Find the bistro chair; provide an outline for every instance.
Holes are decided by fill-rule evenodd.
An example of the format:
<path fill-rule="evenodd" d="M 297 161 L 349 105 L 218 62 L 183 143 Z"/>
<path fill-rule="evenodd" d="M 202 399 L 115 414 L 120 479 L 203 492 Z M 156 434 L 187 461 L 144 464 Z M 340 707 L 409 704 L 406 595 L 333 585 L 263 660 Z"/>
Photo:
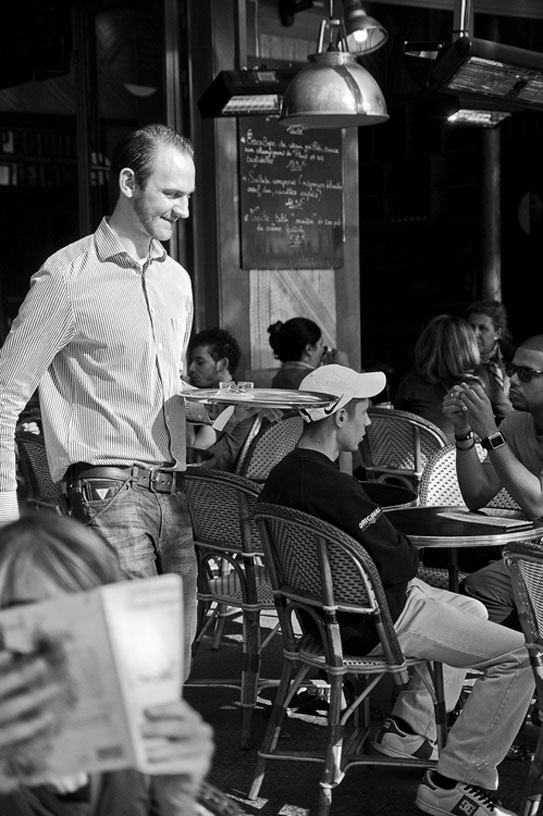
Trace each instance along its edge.
<path fill-rule="evenodd" d="M 259 503 L 255 513 L 269 570 L 282 633 L 284 666 L 279 687 L 264 740 L 260 749 L 249 797 L 253 800 L 258 796 L 269 760 L 320 762 L 322 768 L 317 816 L 326 816 L 331 808 L 333 788 L 339 785 L 349 767 L 356 765 L 400 765 L 406 767 L 429 767 L 434 761 L 410 758 L 395 758 L 369 753 L 370 731 L 369 694 L 384 676 L 391 675 L 399 688 L 404 687 L 409 679 L 409 672 L 428 667 L 432 681 L 427 684 L 434 700 L 440 747 L 445 741 L 445 715 L 441 665 L 405 657 L 399 645 L 380 578 L 374 563 L 362 546 L 338 528 L 303 512 L 267 503 Z M 330 697 L 326 743 L 322 752 L 287 751 L 280 739 L 284 717 L 291 702 L 309 674 L 319 672 L 325 675 L 330 686 Z M 384 656 L 353 656 L 344 654 L 337 619 L 338 610 L 373 617 Z M 344 682 L 356 678 L 355 699 L 344 708 Z M 319 637 L 304 631 L 304 620 L 310 618 Z M 347 724 L 351 719 L 355 728 L 347 736 Z"/>
<path fill-rule="evenodd" d="M 403 485 L 418 492 L 425 464 L 434 452 L 446 446 L 448 442 L 446 435 L 437 425 L 413 413 L 397 409 L 370 406 L 368 414 L 372 424 L 366 429 L 366 434 L 359 446 L 360 463 L 365 473 L 365 479 Z"/>
<path fill-rule="evenodd" d="M 43 435 L 17 429 L 15 436 L 15 441 L 17 462 L 22 482 L 22 489 L 26 505 L 38 510 L 51 510 L 61 515 L 68 514 L 67 500 L 61 489 L 60 484 L 53 481 L 48 464 L 45 444 Z"/>
<path fill-rule="evenodd" d="M 284 416 L 261 426 L 249 441 L 246 447 L 241 451 L 235 471 L 240 476 L 258 482 L 263 483 L 274 466 L 282 460 L 289 452 L 295 448 L 303 432 L 304 421 L 299 413 Z"/>
<path fill-rule="evenodd" d="M 432 506 L 449 505 L 466 506 L 461 493 L 456 474 L 456 451 L 454 443 L 449 443 L 430 457 L 423 471 L 419 494 L 419 504 Z M 506 489 L 502 488 L 487 505 L 493 507 L 507 509 L 520 509 L 518 504 Z M 480 443 L 476 443 L 477 451 L 481 460 L 485 458 L 487 453 Z"/>
<path fill-rule="evenodd" d="M 196 650 L 204 637 L 213 627 L 219 625 L 219 634 L 212 643 L 217 646 L 225 616 L 234 613 L 242 617 L 242 663 L 241 678 L 208 680 L 203 679 L 189 680 L 185 686 L 231 687 L 240 689 L 240 704 L 242 711 L 241 746 L 246 749 L 249 744 L 251 721 L 259 690 L 266 686 L 277 685 L 277 681 L 260 679 L 261 654 L 279 627 L 274 627 L 264 640 L 261 639 L 260 616 L 263 611 L 274 611 L 273 594 L 268 574 L 263 562 L 263 554 L 258 530 L 252 516 L 260 488 L 251 481 L 230 473 L 209 468 L 194 466 L 187 468 L 185 482 L 188 505 L 198 557 L 198 583 L 199 623 L 195 646 Z"/>
<path fill-rule="evenodd" d="M 539 711 L 543 711 L 543 544 L 541 539 L 525 542 L 512 542 L 504 547 L 504 558 L 510 574 L 514 596 L 521 627 L 529 654 L 535 680 L 536 696 Z M 521 802 L 520 816 L 534 816 L 538 813 L 543 789 L 543 729 L 539 729 L 539 736 L 533 759 L 529 765 Z"/>
<path fill-rule="evenodd" d="M 430 457 L 424 469 L 419 492 L 419 505 L 424 506 L 455 506 L 466 507 L 459 486 L 456 471 L 456 451 L 454 443 L 449 443 Z M 422 553 L 421 566 L 418 576 L 432 585 L 444 588 L 456 587 L 469 573 L 457 568 L 458 552 L 449 552 L 449 565 L 447 569 L 432 564 L 445 554 L 429 550 Z M 487 506 L 507 510 L 520 510 L 518 503 L 512 497 L 506 488 L 502 488 L 490 501 Z M 488 556 L 486 549 L 480 550 L 472 549 L 466 554 L 471 560 Z M 476 443 L 477 452 L 482 461 L 487 453 L 477 441 Z M 497 553 L 491 553 L 494 558 Z"/>

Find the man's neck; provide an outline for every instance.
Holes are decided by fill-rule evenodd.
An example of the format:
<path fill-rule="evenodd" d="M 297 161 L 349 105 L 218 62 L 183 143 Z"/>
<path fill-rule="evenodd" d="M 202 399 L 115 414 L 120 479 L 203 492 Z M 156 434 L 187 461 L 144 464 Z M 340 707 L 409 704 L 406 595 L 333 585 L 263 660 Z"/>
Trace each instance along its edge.
<path fill-rule="evenodd" d="M 322 454 L 332 461 L 336 461 L 340 453 L 340 449 L 334 436 L 328 434 L 314 433 L 311 428 L 307 428 L 298 443 L 297 447 L 308 450 L 313 450 Z"/>
<path fill-rule="evenodd" d="M 140 263 L 144 263 L 149 255 L 151 239 L 144 234 L 135 233 L 133 225 L 124 218 L 116 208 L 108 222 L 110 228 L 115 234 L 128 255 Z"/>

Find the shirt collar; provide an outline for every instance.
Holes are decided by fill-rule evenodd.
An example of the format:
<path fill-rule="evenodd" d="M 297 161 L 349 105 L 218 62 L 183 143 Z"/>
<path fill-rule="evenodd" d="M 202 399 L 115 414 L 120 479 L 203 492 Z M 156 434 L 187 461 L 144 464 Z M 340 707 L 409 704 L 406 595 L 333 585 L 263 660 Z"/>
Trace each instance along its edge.
<path fill-rule="evenodd" d="M 123 258 L 123 260 L 129 259 L 134 264 L 138 264 L 123 247 L 114 231 L 110 228 L 107 217 L 104 217 L 101 222 L 95 233 L 95 244 L 98 257 L 102 261 L 114 261 Z M 158 240 L 152 238 L 150 247 L 149 260 L 161 262 L 166 260 L 167 255 L 166 251 Z"/>

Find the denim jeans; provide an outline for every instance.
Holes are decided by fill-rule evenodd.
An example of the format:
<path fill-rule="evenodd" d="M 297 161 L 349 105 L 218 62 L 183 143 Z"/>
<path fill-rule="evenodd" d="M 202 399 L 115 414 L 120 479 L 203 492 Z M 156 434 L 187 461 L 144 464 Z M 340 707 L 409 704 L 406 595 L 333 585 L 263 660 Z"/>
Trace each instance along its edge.
<path fill-rule="evenodd" d="M 74 516 L 85 523 L 105 539 L 116 553 L 119 566 L 126 579 L 147 577 L 172 572 L 181 576 L 183 584 L 184 629 L 185 633 L 184 654 L 184 674 L 186 679 L 190 673 L 191 663 L 191 647 L 196 633 L 197 609 L 196 590 L 197 563 L 185 492 L 177 492 L 173 494 L 155 493 L 140 487 L 134 487 L 127 481 L 110 482 L 116 489 L 113 496 L 105 499 L 89 501 L 80 497 L 78 502 L 70 501 Z"/>
<path fill-rule="evenodd" d="M 443 662 L 446 706 L 448 711 L 452 710 L 458 698 L 467 668 L 476 668 L 484 673 L 477 679 L 460 715 L 449 734 L 437 766 L 438 772 L 455 780 L 493 790 L 498 788 L 497 766 L 504 759 L 522 724 L 530 703 L 534 682 L 523 634 L 488 621 L 485 607 L 477 600 L 432 587 L 415 578 L 409 584 L 406 604 L 395 624 L 395 628 L 402 650 L 406 656 Z M 435 740 L 436 734 L 432 699 L 421 679 L 414 673 L 407 689 L 399 694 L 392 712 L 406 721 L 416 733 Z"/>

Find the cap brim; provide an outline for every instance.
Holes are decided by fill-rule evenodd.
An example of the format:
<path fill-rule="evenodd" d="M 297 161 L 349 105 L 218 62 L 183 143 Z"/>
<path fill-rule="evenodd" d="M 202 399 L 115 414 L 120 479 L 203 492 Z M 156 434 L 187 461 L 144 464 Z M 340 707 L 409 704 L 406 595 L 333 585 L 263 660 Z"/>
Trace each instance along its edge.
<path fill-rule="evenodd" d="M 337 401 L 329 406 L 317 408 L 305 408 L 301 410 L 301 414 L 306 421 L 318 421 L 334 414 L 354 399 L 369 399 L 383 391 L 386 385 L 386 375 L 382 372 L 379 371 L 375 372 L 368 372 L 358 373 L 356 380 L 350 383 L 349 388 L 346 388 L 344 393 L 338 396 Z"/>

